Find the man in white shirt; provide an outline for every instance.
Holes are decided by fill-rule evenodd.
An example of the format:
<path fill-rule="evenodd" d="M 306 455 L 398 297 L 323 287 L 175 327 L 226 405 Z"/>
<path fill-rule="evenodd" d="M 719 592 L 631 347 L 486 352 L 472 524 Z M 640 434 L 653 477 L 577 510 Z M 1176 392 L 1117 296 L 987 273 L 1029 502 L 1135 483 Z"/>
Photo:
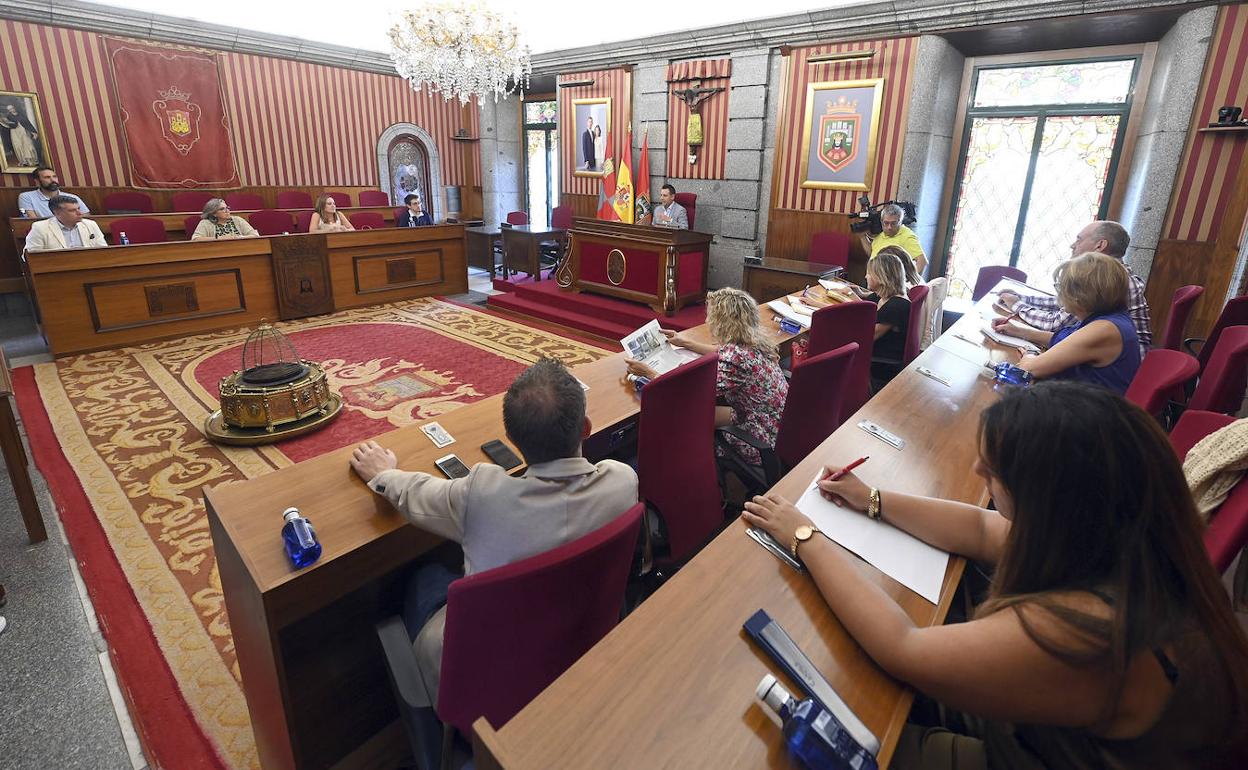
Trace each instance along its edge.
<path fill-rule="evenodd" d="M 51 167 L 42 166 L 35 169 L 31 175 L 37 185 L 35 189 L 21 193 L 18 200 L 18 207 L 21 215 L 27 218 L 35 218 L 42 219 L 52 216 L 50 205 L 52 198 L 58 195 L 68 196 L 77 202 L 82 214 L 86 215 L 90 213 L 89 209 L 83 201 L 73 194 L 61 191 L 58 178 L 56 173 Z"/>
<path fill-rule="evenodd" d="M 25 250 L 29 252 L 81 248 L 107 247 L 104 235 L 96 223 L 84 218 L 77 199 L 68 195 L 56 195 L 49 201 L 51 213 L 51 217 L 33 223 L 25 241 Z"/>
<path fill-rule="evenodd" d="M 655 206 L 652 217 L 652 222 L 656 226 L 687 230 L 689 226 L 686 209 L 674 200 L 676 192 L 673 186 L 665 183 L 661 188 L 659 205 Z"/>
<path fill-rule="evenodd" d="M 396 455 L 371 440 L 354 449 L 351 466 L 373 491 L 385 497 L 411 524 L 463 545 L 465 575 L 487 570 L 543 553 L 599 529 L 627 511 L 638 499 L 638 476 L 628 465 L 609 459 L 593 465 L 581 455 L 581 441 L 591 433 L 584 389 L 561 362 L 544 358 L 523 372 L 510 386 L 503 400 L 505 434 L 519 449 L 529 467 L 521 477 L 513 477 L 499 465 L 484 463 L 474 466 L 467 477 L 449 481 L 425 473 L 398 471 Z M 445 625 L 445 602 L 450 582 L 463 575 L 434 561 L 418 566 L 409 583 L 404 618 L 418 662 L 428 707 L 436 705 Z"/>

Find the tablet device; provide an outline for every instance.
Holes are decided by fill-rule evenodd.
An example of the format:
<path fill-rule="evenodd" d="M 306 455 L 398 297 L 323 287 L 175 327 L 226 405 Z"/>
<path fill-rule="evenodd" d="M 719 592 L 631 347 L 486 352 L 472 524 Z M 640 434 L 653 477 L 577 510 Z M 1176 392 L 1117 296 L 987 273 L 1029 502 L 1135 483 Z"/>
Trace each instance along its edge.
<path fill-rule="evenodd" d="M 453 479 L 465 477 L 469 475 L 469 469 L 455 454 L 449 454 L 435 460 L 435 464 L 448 478 Z"/>
<path fill-rule="evenodd" d="M 500 440 L 493 440 L 484 444 L 479 448 L 489 457 L 491 461 L 507 470 L 514 468 L 520 465 L 522 461 L 509 447 Z"/>

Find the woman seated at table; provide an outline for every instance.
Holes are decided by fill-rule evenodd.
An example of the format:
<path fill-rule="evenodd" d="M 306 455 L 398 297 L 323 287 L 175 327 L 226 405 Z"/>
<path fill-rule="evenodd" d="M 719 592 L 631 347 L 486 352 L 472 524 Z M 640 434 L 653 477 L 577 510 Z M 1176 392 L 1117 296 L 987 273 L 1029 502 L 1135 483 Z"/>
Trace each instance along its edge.
<path fill-rule="evenodd" d="M 1048 349 L 1039 355 L 1025 355 L 1018 365 L 1038 379 L 1049 378 L 1078 380 L 1104 386 L 1120 394 L 1125 393 L 1141 363 L 1137 334 L 1127 310 L 1130 286 L 1130 275 L 1121 260 L 1090 251 L 1059 265 L 1054 274 L 1058 301 L 1064 310 L 1075 317 L 1078 323 L 1053 332 L 1039 330 L 1008 317 L 993 320 L 994 328 L 1007 334 L 1025 339 Z"/>
<path fill-rule="evenodd" d="M 903 358 L 911 306 L 907 293 L 907 281 L 920 281 L 912 261 L 901 248 L 889 246 L 884 248 L 868 261 L 866 272 L 867 290 L 849 284 L 859 297 L 877 303 L 877 315 L 874 333 L 873 359 L 871 369 L 871 386 L 873 392 L 880 390 L 904 367 Z"/>
<path fill-rule="evenodd" d="M 202 218 L 192 235 L 192 240 L 209 239 L 225 239 L 249 237 L 257 237 L 258 233 L 245 219 L 231 214 L 230 209 L 223 199 L 213 198 L 206 203 L 202 212 Z"/>
<path fill-rule="evenodd" d="M 976 471 L 985 481 L 997 510 L 874 488 L 854 474 L 817 483 L 824 496 L 843 508 L 866 512 L 934 546 L 995 568 L 991 592 L 970 621 L 920 628 L 851 554 L 825 536 L 807 537 L 811 520 L 775 493 L 747 503 L 744 518 L 795 550 L 837 618 L 871 658 L 892 677 L 945 705 L 944 722 L 973 737 L 907 726 L 892 768 L 950 767 L 951 754 L 979 762 L 955 767 L 1030 768 L 1241 768 L 1248 751 L 1248 642 L 1202 543 L 1202 527 L 1179 462 L 1153 417 L 1107 390 L 1078 383 L 1053 382 L 1010 393 L 982 413 Z"/>
<path fill-rule="evenodd" d="M 346 216 L 337 210 L 336 202 L 329 194 L 322 194 L 317 200 L 314 207 L 315 212 L 310 222 L 309 233 L 352 231 L 354 227 Z"/>
<path fill-rule="evenodd" d="M 434 224 L 431 218 L 424 210 L 419 193 L 412 193 L 405 196 L 404 201 L 406 207 L 396 218 L 396 227 L 402 227 L 426 226 Z"/>
<path fill-rule="evenodd" d="M 774 447 L 781 415 L 787 394 L 788 384 L 779 365 L 778 353 L 761 326 L 758 305 L 749 294 L 734 288 L 722 288 L 709 293 L 706 298 L 707 322 L 710 334 L 716 343 L 703 343 L 690 339 L 686 334 L 663 330 L 671 343 L 699 354 L 718 352 L 718 367 L 716 385 L 717 403 L 715 417 L 715 427 L 731 425 L 741 428 L 765 446 Z M 745 461 L 755 464 L 762 462 L 758 451 L 741 441 L 728 436 L 729 441 Z M 654 379 L 659 374 L 645 363 L 627 358 L 629 373 Z"/>

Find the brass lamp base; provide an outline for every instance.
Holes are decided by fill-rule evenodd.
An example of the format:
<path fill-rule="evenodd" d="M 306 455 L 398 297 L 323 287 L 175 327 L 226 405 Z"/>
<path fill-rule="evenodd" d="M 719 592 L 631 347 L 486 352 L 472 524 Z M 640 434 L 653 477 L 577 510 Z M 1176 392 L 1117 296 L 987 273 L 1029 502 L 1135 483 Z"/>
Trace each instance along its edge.
<path fill-rule="evenodd" d="M 204 433 L 212 441 L 223 444 L 243 446 L 255 446 L 271 443 L 306 434 L 322 428 L 337 417 L 342 410 L 343 404 L 340 395 L 330 392 L 324 408 L 296 421 L 283 423 L 270 429 L 265 427 L 249 428 L 237 428 L 226 423 L 220 409 L 213 412 L 206 418 L 204 425 Z"/>

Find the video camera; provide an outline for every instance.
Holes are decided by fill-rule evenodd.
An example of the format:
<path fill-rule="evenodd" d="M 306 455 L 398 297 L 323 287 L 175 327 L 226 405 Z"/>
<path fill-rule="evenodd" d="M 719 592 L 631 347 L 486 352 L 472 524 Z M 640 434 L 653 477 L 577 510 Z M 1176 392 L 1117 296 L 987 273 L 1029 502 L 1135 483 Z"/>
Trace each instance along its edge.
<path fill-rule="evenodd" d="M 853 220 L 850 225 L 851 231 L 855 233 L 867 233 L 872 236 L 880 234 L 883 230 L 880 211 L 886 205 L 895 204 L 901 207 L 904 213 L 902 224 L 908 226 L 913 224 L 917 221 L 915 205 L 911 202 L 901 201 L 887 201 L 872 205 L 869 198 L 866 194 L 859 196 L 859 203 L 863 210 L 850 215 Z"/>

